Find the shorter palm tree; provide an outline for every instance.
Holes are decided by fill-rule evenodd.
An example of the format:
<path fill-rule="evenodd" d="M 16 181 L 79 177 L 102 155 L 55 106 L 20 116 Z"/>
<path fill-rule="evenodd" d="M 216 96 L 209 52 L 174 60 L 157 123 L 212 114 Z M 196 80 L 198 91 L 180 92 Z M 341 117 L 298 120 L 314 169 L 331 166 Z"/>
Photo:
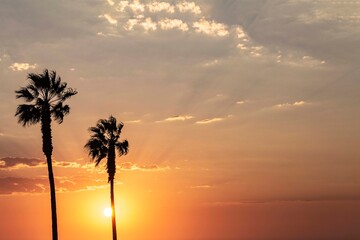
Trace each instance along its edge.
<path fill-rule="evenodd" d="M 120 138 L 121 131 L 124 125 L 121 121 L 118 125 L 116 118 L 110 115 L 109 119 L 100 119 L 97 123 L 95 127 L 90 127 L 89 130 L 91 135 L 90 138 L 84 146 L 92 160 L 95 161 L 95 167 L 100 163 L 102 159 L 107 158 L 106 167 L 108 175 L 108 182 L 110 182 L 110 195 L 111 199 L 112 219 L 112 228 L 113 240 L 117 240 L 116 227 L 115 213 L 114 194 L 114 178 L 116 171 L 116 149 L 119 156 L 126 155 L 129 149 L 129 145 L 127 140 L 121 141 L 119 140 Z"/>

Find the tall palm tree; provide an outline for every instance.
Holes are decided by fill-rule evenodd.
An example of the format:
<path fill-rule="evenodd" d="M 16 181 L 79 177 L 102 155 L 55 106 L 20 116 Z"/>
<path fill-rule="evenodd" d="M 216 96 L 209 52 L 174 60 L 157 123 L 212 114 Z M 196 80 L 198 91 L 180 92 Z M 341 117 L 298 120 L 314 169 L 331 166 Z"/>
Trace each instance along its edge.
<path fill-rule="evenodd" d="M 90 127 L 89 130 L 91 135 L 84 147 L 89 153 L 89 155 L 93 161 L 95 161 L 96 166 L 100 163 L 102 159 L 107 158 L 106 167 L 108 175 L 108 182 L 110 182 L 110 192 L 112 215 L 112 230 L 113 240 L 117 240 L 116 227 L 115 213 L 114 194 L 114 178 L 116 171 L 116 149 L 119 156 L 126 155 L 129 149 L 129 145 L 127 140 L 121 141 L 119 140 L 122 129 L 124 125 L 121 121 L 118 125 L 116 118 L 110 115 L 109 119 L 100 119 L 97 123 L 95 127 Z"/>
<path fill-rule="evenodd" d="M 18 122 L 25 126 L 41 123 L 42 141 L 42 150 L 46 157 L 47 162 L 50 187 L 52 222 L 52 240 L 58 240 L 56 204 L 55 187 L 52 165 L 52 151 L 53 149 L 52 142 L 51 123 L 52 119 L 61 124 L 65 115 L 69 114 L 70 108 L 68 105 L 64 105 L 65 100 L 69 99 L 73 95 L 77 94 L 77 91 L 71 88 L 67 88 L 67 83 L 61 82 L 61 78 L 57 76 L 55 71 L 49 72 L 46 68 L 41 75 L 32 73 L 28 74 L 29 83 L 26 87 L 22 87 L 16 91 L 16 98 L 24 99 L 27 104 L 19 104 L 15 115 L 18 117 Z"/>

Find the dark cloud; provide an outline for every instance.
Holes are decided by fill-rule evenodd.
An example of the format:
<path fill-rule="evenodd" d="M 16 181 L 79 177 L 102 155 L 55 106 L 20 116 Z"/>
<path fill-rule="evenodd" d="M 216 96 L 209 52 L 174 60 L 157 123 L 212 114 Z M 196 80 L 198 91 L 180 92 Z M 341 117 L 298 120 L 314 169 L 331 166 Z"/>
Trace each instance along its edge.
<path fill-rule="evenodd" d="M 0 159 L 0 169 L 19 168 L 24 167 L 22 166 L 33 167 L 39 166 L 44 167 L 46 166 L 46 160 L 42 159 L 35 158 L 15 157 L 5 157 Z M 82 165 L 76 162 L 59 161 L 53 160 L 53 166 L 55 167 L 68 168 L 76 168 L 87 167 L 87 165 Z"/>
<path fill-rule="evenodd" d="M 43 192 L 47 189 L 47 183 L 48 185 L 47 179 L 43 178 L 30 178 L 8 177 L 3 177 L 5 178 L 0 178 L 0 194 L 24 193 L 39 193 Z"/>
<path fill-rule="evenodd" d="M 48 178 L 44 177 L 27 178 L 13 177 L 0 177 L 0 195 L 4 195 L 18 193 L 40 193 L 49 192 L 49 182 Z M 55 177 L 56 192 L 66 192 L 88 190 L 94 190 L 99 188 L 103 188 L 108 186 L 106 179 L 102 180 L 102 179 L 86 177 L 78 175 L 79 176 L 63 177 Z"/>
<path fill-rule="evenodd" d="M 46 163 L 42 160 L 34 158 L 25 158 L 5 157 L 0 160 L 1 165 L 0 170 L 10 169 L 13 171 L 8 172 L 6 171 L 0 172 L 0 194 L 27 193 L 41 193 L 49 191 L 49 181 L 46 175 Z M 57 169 L 57 176 L 55 176 L 55 180 L 56 190 L 59 192 L 67 192 L 92 190 L 109 187 L 104 169 L 95 168 L 92 164 L 85 164 L 85 165 L 74 162 L 54 161 L 53 167 Z M 163 168 L 155 164 L 147 165 L 137 165 L 130 162 L 126 162 L 119 165 L 119 170 L 134 171 L 163 171 L 169 169 L 167 166 Z M 28 166 L 23 177 L 18 177 L 20 172 L 24 170 L 23 165 Z M 43 169 L 36 168 L 35 167 L 39 166 Z M 121 182 L 116 182 L 116 184 L 121 184 Z"/>
<path fill-rule="evenodd" d="M 233 201 L 226 201 L 212 202 L 205 204 L 207 205 L 217 207 L 227 207 L 243 205 L 260 204 L 271 204 L 292 203 L 312 203 L 316 202 L 320 203 L 329 202 L 335 202 L 342 201 L 355 202 L 360 201 L 360 195 L 353 195 L 347 194 L 349 195 L 341 195 L 337 196 L 333 195 L 323 196 L 314 196 L 310 198 L 289 198 L 269 200 L 264 199 L 262 200 L 255 200 Z"/>
<path fill-rule="evenodd" d="M 14 167 L 18 165 L 23 165 L 32 167 L 41 165 L 45 163 L 45 160 L 40 159 L 36 158 L 30 158 L 12 157 L 6 157 L 0 159 L 0 168 L 9 168 Z"/>

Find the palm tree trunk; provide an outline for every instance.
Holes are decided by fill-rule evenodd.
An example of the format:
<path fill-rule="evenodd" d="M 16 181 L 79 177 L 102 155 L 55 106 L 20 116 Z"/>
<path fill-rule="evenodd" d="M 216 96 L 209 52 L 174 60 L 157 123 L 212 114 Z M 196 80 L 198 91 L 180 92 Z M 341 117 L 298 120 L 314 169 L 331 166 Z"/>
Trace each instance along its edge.
<path fill-rule="evenodd" d="M 112 230 L 113 240 L 117 240 L 116 225 L 115 212 L 114 195 L 114 183 L 113 185 L 114 180 L 112 178 L 110 181 L 111 203 L 112 215 Z"/>
<path fill-rule="evenodd" d="M 51 125 L 51 121 L 50 110 L 48 107 L 44 107 L 43 111 L 42 112 L 41 122 L 41 126 L 43 145 L 43 151 L 46 157 L 48 169 L 48 173 L 50 188 L 51 205 L 52 221 L 52 239 L 54 240 L 58 240 L 57 220 L 56 205 L 55 185 L 53 172 L 52 165 L 52 151 L 53 149 L 52 144 Z"/>
<path fill-rule="evenodd" d="M 52 239 L 54 240 L 58 240 L 57 220 L 56 204 L 55 185 L 53 172 L 52 167 L 52 161 L 51 156 L 49 157 L 47 157 L 48 167 L 49 180 L 50 186 L 51 204 L 52 222 Z"/>

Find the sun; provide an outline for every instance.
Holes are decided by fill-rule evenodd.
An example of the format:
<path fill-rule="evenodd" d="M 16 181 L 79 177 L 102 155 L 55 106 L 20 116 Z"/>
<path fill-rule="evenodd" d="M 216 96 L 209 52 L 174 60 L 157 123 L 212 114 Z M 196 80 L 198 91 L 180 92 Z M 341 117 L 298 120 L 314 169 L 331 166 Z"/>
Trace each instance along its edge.
<path fill-rule="evenodd" d="M 108 208 L 105 208 L 103 212 L 106 217 L 111 217 L 112 215 L 112 209 L 110 207 L 106 207 Z"/>

